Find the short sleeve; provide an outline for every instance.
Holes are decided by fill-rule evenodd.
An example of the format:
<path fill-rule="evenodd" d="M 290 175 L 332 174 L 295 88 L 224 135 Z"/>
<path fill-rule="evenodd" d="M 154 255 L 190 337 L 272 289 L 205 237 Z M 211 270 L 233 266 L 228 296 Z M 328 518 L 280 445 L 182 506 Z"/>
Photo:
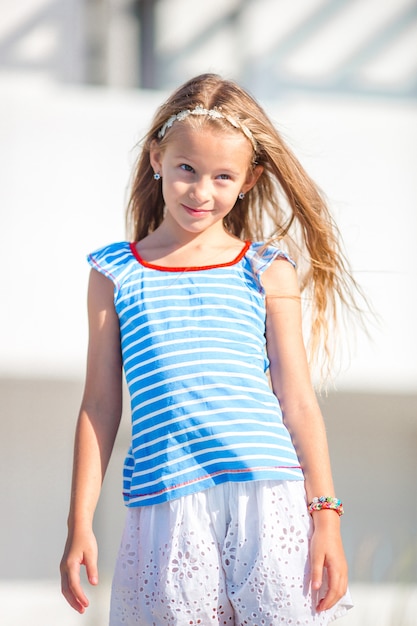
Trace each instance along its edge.
<path fill-rule="evenodd" d="M 88 254 L 87 260 L 91 267 L 108 278 L 113 282 L 115 291 L 115 296 L 118 292 L 124 275 L 125 275 L 132 260 L 132 256 L 129 242 L 121 242 L 119 243 L 113 243 Z"/>
<path fill-rule="evenodd" d="M 262 242 L 256 242 L 251 245 L 249 258 L 251 265 L 252 271 L 260 289 L 263 293 L 263 289 L 261 279 L 262 275 L 269 266 L 277 259 L 282 259 L 290 263 L 296 269 L 296 263 L 287 252 L 274 245 L 267 245 Z"/>

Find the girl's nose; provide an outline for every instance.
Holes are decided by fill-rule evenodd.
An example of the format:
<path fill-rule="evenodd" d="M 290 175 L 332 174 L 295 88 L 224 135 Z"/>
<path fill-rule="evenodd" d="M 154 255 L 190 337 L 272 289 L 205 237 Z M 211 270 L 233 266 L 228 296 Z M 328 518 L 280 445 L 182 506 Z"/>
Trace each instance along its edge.
<path fill-rule="evenodd" d="M 207 201 L 210 197 L 210 182 L 202 178 L 195 182 L 191 191 L 190 195 L 197 203 L 201 204 Z"/>

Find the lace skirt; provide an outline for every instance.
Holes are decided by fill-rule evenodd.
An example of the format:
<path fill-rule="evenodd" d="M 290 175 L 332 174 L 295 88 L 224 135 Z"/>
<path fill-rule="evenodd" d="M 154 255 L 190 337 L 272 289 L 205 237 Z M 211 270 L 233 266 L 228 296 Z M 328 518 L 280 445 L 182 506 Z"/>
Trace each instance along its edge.
<path fill-rule="evenodd" d="M 349 593 L 331 610 L 317 613 L 318 594 L 310 591 L 308 548 L 313 523 L 306 507 L 304 481 L 260 481 L 256 482 L 228 483 L 169 502 L 152 506 L 129 508 L 115 571 L 112 589 L 110 626 L 165 626 L 216 625 L 241 626 L 324 625 L 345 614 L 352 605 Z"/>

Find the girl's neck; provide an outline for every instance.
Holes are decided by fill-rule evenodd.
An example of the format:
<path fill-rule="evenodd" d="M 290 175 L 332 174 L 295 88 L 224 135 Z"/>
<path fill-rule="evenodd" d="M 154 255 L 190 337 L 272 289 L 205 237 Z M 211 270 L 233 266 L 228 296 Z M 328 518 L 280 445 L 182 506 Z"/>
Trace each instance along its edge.
<path fill-rule="evenodd" d="M 178 233 L 164 227 L 164 222 L 154 232 L 138 242 L 137 249 L 141 257 L 147 262 L 167 267 L 204 266 L 215 264 L 230 263 L 238 254 L 245 244 L 241 240 L 225 231 L 223 227 L 211 232 L 205 231 L 201 233 Z"/>

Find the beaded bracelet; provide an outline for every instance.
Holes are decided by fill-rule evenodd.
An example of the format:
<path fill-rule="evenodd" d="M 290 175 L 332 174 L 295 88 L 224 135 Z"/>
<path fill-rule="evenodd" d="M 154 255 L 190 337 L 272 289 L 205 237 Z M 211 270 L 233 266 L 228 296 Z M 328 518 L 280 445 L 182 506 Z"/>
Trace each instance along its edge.
<path fill-rule="evenodd" d="M 322 496 L 313 498 L 312 502 L 308 506 L 308 510 L 310 514 L 315 511 L 319 511 L 325 509 L 335 510 L 339 516 L 343 515 L 344 511 L 342 503 L 338 498 Z"/>

